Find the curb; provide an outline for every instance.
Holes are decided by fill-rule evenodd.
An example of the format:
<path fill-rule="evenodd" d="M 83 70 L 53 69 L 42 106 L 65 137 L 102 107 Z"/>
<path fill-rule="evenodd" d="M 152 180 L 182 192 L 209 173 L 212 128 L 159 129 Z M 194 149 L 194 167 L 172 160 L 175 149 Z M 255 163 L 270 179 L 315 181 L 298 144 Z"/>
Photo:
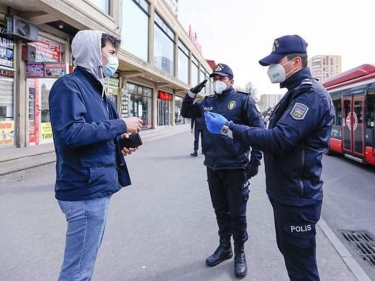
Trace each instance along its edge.
<path fill-rule="evenodd" d="M 357 279 L 360 281 L 372 281 L 369 277 L 353 257 L 346 248 L 343 244 L 331 229 L 326 223 L 322 216 L 318 222 L 319 227 L 321 228 L 323 232 L 332 244 L 341 257 L 345 263 L 349 268 Z"/>

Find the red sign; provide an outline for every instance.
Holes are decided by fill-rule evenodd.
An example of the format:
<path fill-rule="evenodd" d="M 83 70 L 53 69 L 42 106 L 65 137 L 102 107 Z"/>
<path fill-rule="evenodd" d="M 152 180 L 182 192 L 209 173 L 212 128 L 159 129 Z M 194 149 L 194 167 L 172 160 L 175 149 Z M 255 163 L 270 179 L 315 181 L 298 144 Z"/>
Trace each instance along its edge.
<path fill-rule="evenodd" d="M 172 101 L 173 99 L 173 95 L 162 91 L 158 91 L 158 99 L 169 101 Z"/>
<path fill-rule="evenodd" d="M 59 62 L 61 59 L 61 45 L 51 40 L 49 40 L 40 36 L 39 36 L 37 42 L 33 42 L 28 44 L 36 47 L 36 61 L 51 62 Z"/>
<path fill-rule="evenodd" d="M 191 28 L 191 26 L 189 26 L 189 30 L 188 35 L 192 42 L 196 47 L 199 51 L 201 54 L 202 52 L 202 46 L 198 43 L 197 39 L 197 35 Z"/>

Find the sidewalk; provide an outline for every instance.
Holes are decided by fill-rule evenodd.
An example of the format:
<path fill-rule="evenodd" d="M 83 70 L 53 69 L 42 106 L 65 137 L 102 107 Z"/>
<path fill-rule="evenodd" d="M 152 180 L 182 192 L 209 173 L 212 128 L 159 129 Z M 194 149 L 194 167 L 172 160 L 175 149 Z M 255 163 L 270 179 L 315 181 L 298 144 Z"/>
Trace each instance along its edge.
<path fill-rule="evenodd" d="M 145 143 L 138 151 L 126 158 L 133 184 L 113 196 L 105 235 L 93 276 L 93 281 L 219 281 L 238 280 L 233 274 L 233 258 L 213 268 L 208 268 L 204 262 L 207 256 L 211 254 L 218 245 L 217 225 L 210 201 L 202 155 L 191 157 L 194 136 L 187 131 L 191 128 L 184 124 L 185 128 L 178 126 L 179 133 L 162 137 L 162 131 L 144 136 Z M 19 181 L 0 182 L 0 219 L 2 223 L 0 230 L 0 266 L 0 280 L 15 281 L 27 281 L 31 280 L 44 281 L 56 280 L 63 254 L 65 227 L 65 222 L 54 198 L 53 186 L 54 178 L 54 165 L 45 165 L 42 170 Z M 248 276 L 241 280 L 258 281 L 289 281 L 282 257 L 276 246 L 272 210 L 265 193 L 264 166 L 262 164 L 258 176 L 251 181 L 251 190 L 248 206 L 248 223 L 249 241 L 245 244 L 248 267 Z M 322 219 L 317 228 L 317 252 L 321 281 L 368 281 L 368 278 Z"/>
<path fill-rule="evenodd" d="M 55 162 L 55 155 L 53 143 L 48 143 L 35 146 L 31 146 L 22 148 L 8 148 L 0 150 L 0 182 L 12 179 L 22 179 L 35 168 L 50 164 Z M 159 127 L 155 129 L 144 130 L 140 133 L 143 141 L 151 141 L 183 132 L 189 130 L 190 130 L 190 124 L 182 124 L 182 125 Z"/>

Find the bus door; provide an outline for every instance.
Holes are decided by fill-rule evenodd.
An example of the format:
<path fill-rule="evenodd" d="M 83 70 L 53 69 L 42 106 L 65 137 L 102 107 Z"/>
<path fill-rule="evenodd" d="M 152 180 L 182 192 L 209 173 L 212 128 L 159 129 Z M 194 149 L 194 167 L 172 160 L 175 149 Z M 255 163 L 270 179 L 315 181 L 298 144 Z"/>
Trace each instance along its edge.
<path fill-rule="evenodd" d="M 344 119 L 342 123 L 343 151 L 345 154 L 350 155 L 354 157 L 363 162 L 364 156 L 364 146 L 365 142 L 364 137 L 364 92 L 365 91 L 361 90 L 362 94 L 358 95 L 358 93 L 355 95 L 344 96 L 342 100 L 342 115 Z"/>
<path fill-rule="evenodd" d="M 366 106 L 366 120 L 365 124 L 366 128 L 366 137 L 367 143 L 366 141 L 365 149 L 367 153 L 366 162 L 375 165 L 375 90 L 374 86 L 373 86 L 368 89 L 367 95 Z"/>

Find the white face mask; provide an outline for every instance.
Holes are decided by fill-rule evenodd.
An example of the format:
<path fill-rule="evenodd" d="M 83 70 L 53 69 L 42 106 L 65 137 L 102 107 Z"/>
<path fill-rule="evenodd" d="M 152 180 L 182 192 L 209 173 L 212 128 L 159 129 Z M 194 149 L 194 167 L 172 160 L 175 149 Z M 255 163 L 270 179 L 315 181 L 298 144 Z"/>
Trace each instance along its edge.
<path fill-rule="evenodd" d="M 283 66 L 290 62 L 291 61 L 287 61 L 287 62 L 281 65 L 282 64 L 271 64 L 268 69 L 267 73 L 272 84 L 273 83 L 281 83 L 285 81 L 286 80 L 286 76 L 294 70 L 292 70 L 287 74 L 286 75 L 285 70 Z"/>
<path fill-rule="evenodd" d="M 217 94 L 223 94 L 221 93 L 227 89 L 227 85 L 222 81 L 215 81 L 213 84 L 214 88 L 214 92 Z"/>

